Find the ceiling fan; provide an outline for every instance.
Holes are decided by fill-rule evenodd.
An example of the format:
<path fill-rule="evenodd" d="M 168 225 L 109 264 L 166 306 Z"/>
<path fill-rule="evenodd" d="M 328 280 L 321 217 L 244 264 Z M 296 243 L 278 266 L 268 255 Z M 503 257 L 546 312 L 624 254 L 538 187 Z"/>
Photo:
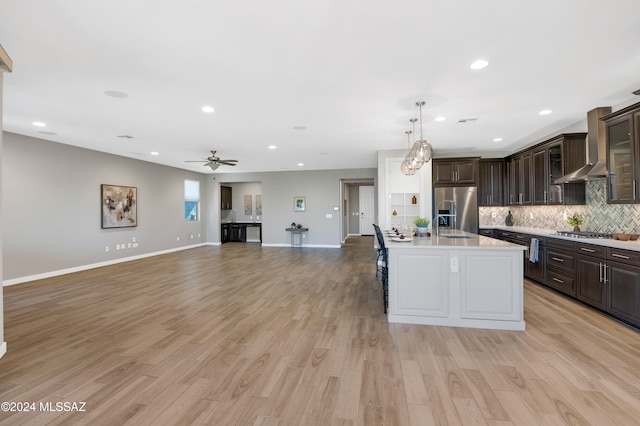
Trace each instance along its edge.
<path fill-rule="evenodd" d="M 185 162 L 205 162 L 204 166 L 209 166 L 212 170 L 216 170 L 220 165 L 224 165 L 235 166 L 238 160 L 223 160 L 218 157 L 215 150 L 211 150 L 212 155 L 205 159 L 199 160 L 189 160 Z"/>

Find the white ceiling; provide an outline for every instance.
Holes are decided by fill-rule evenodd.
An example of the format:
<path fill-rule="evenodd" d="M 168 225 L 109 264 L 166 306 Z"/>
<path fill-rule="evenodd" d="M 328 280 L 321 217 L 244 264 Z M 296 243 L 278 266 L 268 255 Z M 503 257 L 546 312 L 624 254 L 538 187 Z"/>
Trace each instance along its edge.
<path fill-rule="evenodd" d="M 414 102 L 425 100 L 424 135 L 433 145 L 436 156 L 445 154 L 472 155 L 489 151 L 512 152 L 583 120 L 588 109 L 633 101 L 632 91 L 640 89 L 640 0 L 545 0 L 400 0 L 321 0 L 222 1 L 216 0 L 100 0 L 2 0 L 0 19 L 0 42 L 14 61 L 14 72 L 4 77 L 4 130 L 195 171 L 208 172 L 201 164 L 184 162 L 205 157 L 215 148 L 220 157 L 240 160 L 237 167 L 221 167 L 218 172 L 263 171 L 376 167 L 376 150 L 405 149 L 411 119 L 419 114 Z M 485 70 L 473 71 L 468 65 L 479 57 L 491 62 Z M 125 92 L 128 98 L 107 97 L 106 91 Z M 458 119 L 477 118 L 474 124 L 457 124 Z M 200 111 L 205 104 L 216 108 L 211 115 Z M 549 116 L 537 115 L 542 108 L 554 110 Z M 35 120 L 47 123 L 45 128 L 32 126 Z M 446 116 L 445 122 L 434 122 L 436 116 Z"/>

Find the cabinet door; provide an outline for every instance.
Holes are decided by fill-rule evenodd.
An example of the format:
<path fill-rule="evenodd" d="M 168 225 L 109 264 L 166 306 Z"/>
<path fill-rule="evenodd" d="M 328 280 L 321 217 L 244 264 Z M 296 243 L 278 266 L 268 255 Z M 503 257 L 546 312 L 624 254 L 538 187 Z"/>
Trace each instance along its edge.
<path fill-rule="evenodd" d="M 478 179 L 477 160 L 471 160 L 467 161 L 459 161 L 455 163 L 454 172 L 454 178 L 456 183 L 465 184 L 476 184 Z"/>
<path fill-rule="evenodd" d="M 526 259 L 527 263 L 527 270 L 526 274 L 529 278 L 541 283 L 545 283 L 545 268 L 546 252 L 545 247 L 540 244 L 543 242 L 539 242 L 538 249 L 538 261 L 534 263 L 530 262 L 529 258 Z"/>
<path fill-rule="evenodd" d="M 526 205 L 532 204 L 531 177 L 532 170 L 531 169 L 531 154 L 529 153 L 527 154 L 523 154 L 520 160 L 521 161 L 520 182 L 519 188 L 520 194 L 520 200 L 519 204 Z"/>
<path fill-rule="evenodd" d="M 433 166 L 433 184 L 450 184 L 454 182 L 454 163 L 450 161 L 434 161 Z"/>
<path fill-rule="evenodd" d="M 481 161 L 479 164 L 479 179 L 478 184 L 479 206 L 503 206 L 504 180 L 504 163 L 501 159 L 496 161 Z"/>
<path fill-rule="evenodd" d="M 633 125 L 632 118 L 627 115 L 618 118 L 607 123 L 606 127 L 607 143 L 607 166 L 608 170 L 607 183 L 607 203 L 635 203 L 637 198 L 636 177 L 636 165 L 633 140 Z"/>
<path fill-rule="evenodd" d="M 606 310 L 606 288 L 602 280 L 604 264 L 603 260 L 599 258 L 584 256 L 577 256 L 577 279 L 578 283 L 577 290 L 577 298 L 582 301 L 590 305 L 603 310 Z"/>
<path fill-rule="evenodd" d="M 564 202 L 563 194 L 568 191 L 573 195 L 579 186 L 584 187 L 584 183 L 574 184 L 568 186 L 561 184 L 554 184 L 555 180 L 563 176 L 565 168 L 565 162 L 563 156 L 563 143 L 562 142 L 548 146 L 546 151 L 547 156 L 546 160 L 548 169 L 548 179 L 546 199 L 546 204 L 563 204 Z M 584 204 L 584 197 L 580 201 L 575 204 Z M 570 197 L 573 202 L 572 197 Z"/>
<path fill-rule="evenodd" d="M 616 262 L 609 262 L 607 271 L 608 287 L 607 311 L 615 316 L 638 325 L 640 324 L 640 268 Z"/>
<path fill-rule="evenodd" d="M 548 178 L 549 173 L 548 168 L 547 154 L 548 152 L 546 148 L 533 152 L 532 157 L 533 168 L 532 171 L 533 200 L 532 201 L 534 205 L 544 205 L 548 203 L 548 187 L 549 183 Z"/>
<path fill-rule="evenodd" d="M 221 209 L 224 210 L 231 210 L 232 208 L 232 188 L 230 187 L 222 186 L 221 189 Z"/>

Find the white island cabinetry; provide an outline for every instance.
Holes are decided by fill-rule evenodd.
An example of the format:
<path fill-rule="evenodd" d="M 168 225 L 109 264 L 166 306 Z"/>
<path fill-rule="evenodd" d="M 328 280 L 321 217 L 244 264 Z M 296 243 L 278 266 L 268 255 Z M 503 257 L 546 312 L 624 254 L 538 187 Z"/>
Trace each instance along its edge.
<path fill-rule="evenodd" d="M 524 330 L 525 326 L 523 315 L 523 251 L 525 247 L 467 233 L 467 238 L 446 238 L 440 237 L 416 238 L 411 242 L 394 242 L 388 239 L 386 243 L 389 251 L 389 322 L 511 330 Z"/>

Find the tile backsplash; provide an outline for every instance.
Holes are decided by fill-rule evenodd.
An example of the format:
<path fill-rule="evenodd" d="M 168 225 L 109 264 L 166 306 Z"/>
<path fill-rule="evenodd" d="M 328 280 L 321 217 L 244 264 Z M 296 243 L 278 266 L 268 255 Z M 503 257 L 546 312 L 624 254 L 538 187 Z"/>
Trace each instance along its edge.
<path fill-rule="evenodd" d="M 497 207 L 479 207 L 479 221 L 481 226 L 504 225 L 507 214 L 511 210 L 515 226 L 519 226 L 557 230 L 572 230 L 565 217 L 576 213 L 584 215 L 584 223 L 579 227 L 584 231 L 611 233 L 617 232 L 640 233 L 640 205 L 630 204 L 606 204 L 606 181 L 602 179 L 588 181 L 586 185 L 586 205 L 576 206 L 519 206 Z M 494 212 L 496 217 L 491 217 Z"/>

